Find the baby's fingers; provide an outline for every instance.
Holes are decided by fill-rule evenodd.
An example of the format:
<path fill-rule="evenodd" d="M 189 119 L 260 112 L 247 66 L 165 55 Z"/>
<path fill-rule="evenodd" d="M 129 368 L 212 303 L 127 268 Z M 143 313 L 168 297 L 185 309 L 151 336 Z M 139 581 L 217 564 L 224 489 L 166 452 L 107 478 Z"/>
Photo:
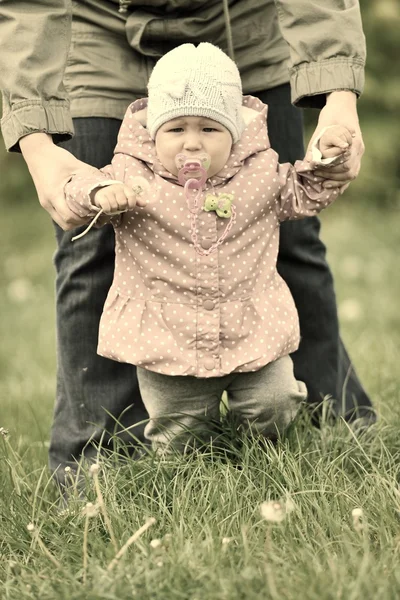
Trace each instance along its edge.
<path fill-rule="evenodd" d="M 137 204 L 137 197 L 132 187 L 128 186 L 129 185 L 124 185 L 123 190 L 120 192 L 123 193 L 125 204 L 125 210 L 131 210 L 135 208 Z M 121 206 L 122 204 L 122 198 L 121 200 Z"/>
<path fill-rule="evenodd" d="M 115 211 L 113 207 L 113 197 L 114 195 L 110 193 L 103 189 L 97 192 L 95 196 L 95 203 L 98 208 L 102 209 L 104 213 L 109 214 Z"/>
<path fill-rule="evenodd" d="M 346 127 L 336 127 L 328 128 L 321 137 L 319 144 L 320 150 L 324 158 L 328 158 L 340 155 L 350 148 L 352 143 L 352 136 L 350 132 Z"/>

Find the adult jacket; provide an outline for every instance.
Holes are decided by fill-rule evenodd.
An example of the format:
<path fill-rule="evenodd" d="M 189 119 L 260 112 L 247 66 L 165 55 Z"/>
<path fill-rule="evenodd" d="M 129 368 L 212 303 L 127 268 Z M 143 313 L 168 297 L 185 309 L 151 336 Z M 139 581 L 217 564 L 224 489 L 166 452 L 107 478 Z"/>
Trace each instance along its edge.
<path fill-rule="evenodd" d="M 73 133 L 72 117 L 104 116 L 121 119 L 131 100 L 147 96 L 146 83 L 155 62 L 162 54 L 180 43 L 209 41 L 227 51 L 228 37 L 232 39 L 235 59 L 240 69 L 245 93 L 254 93 L 288 82 L 290 77 L 293 103 L 306 106 L 323 106 L 326 92 L 346 88 L 360 95 L 364 81 L 365 43 L 361 22 L 358 0 L 229 0 L 229 18 L 224 11 L 224 0 L 44 0 L 0 0 L 0 86 L 3 96 L 2 132 L 7 148 L 17 150 L 20 137 L 36 131 L 44 131 L 53 134 L 56 140 L 67 138 Z M 228 35 L 230 23 L 232 34 Z"/>
<path fill-rule="evenodd" d="M 135 115 L 146 106 L 147 100 L 138 100 L 129 107 L 120 131 L 112 164 L 88 177 L 74 177 L 66 187 L 66 197 L 69 208 L 82 217 L 97 215 L 90 198 L 92 190 L 113 180 L 122 181 L 128 185 L 139 175 L 151 183 L 147 207 L 125 212 L 115 224 L 116 256 L 114 279 L 106 300 L 100 324 L 98 352 L 105 357 L 138 365 L 149 370 L 169 375 L 189 375 L 199 377 L 218 377 L 233 372 L 255 371 L 270 362 L 295 351 L 299 343 L 299 326 L 297 312 L 290 291 L 276 269 L 279 240 L 279 225 L 281 221 L 315 215 L 337 197 L 339 191 L 322 189 L 323 180 L 313 175 L 315 164 L 297 160 L 295 165 L 279 164 L 277 153 L 270 148 L 266 123 L 266 107 L 257 98 L 247 97 L 243 101 L 253 115 L 222 170 L 207 181 L 197 211 L 191 200 L 186 198 L 182 184 L 158 161 L 153 140 Z M 224 193 L 232 197 L 233 205 L 231 219 L 210 209 L 210 199 L 225 199 Z M 79 253 L 79 239 L 74 242 Z"/>

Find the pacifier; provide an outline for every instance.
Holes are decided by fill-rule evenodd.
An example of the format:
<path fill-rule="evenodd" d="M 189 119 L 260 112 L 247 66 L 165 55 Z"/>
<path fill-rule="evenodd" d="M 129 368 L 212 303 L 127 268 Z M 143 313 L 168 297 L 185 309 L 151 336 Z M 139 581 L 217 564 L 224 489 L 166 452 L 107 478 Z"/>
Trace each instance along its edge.
<path fill-rule="evenodd" d="M 178 170 L 178 182 L 185 186 L 185 191 L 189 189 L 200 190 L 206 182 L 207 176 L 207 172 L 210 166 L 211 160 L 207 153 L 203 153 L 193 156 L 189 156 L 183 153 L 178 153 L 175 158 L 175 164 Z"/>

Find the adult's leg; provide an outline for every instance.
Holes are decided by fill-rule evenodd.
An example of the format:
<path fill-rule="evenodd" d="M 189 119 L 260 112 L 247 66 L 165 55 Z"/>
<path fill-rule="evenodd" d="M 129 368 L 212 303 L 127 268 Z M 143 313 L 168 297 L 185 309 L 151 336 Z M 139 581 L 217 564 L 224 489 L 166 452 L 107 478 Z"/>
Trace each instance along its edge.
<path fill-rule="evenodd" d="M 370 400 L 359 380 L 340 337 L 335 294 L 332 275 L 326 260 L 326 249 L 319 237 L 320 223 L 317 217 L 282 223 L 281 231 L 278 270 L 288 285 L 294 298 L 300 318 L 301 340 L 299 349 L 292 357 L 294 362 L 296 378 L 306 383 L 308 391 L 308 403 L 318 405 L 327 394 L 332 398 L 332 406 L 336 415 L 341 415 L 351 422 L 358 417 L 365 417 L 373 422 L 375 417 Z M 271 145 L 279 154 L 280 162 L 293 162 L 304 157 L 302 112 L 291 105 L 289 84 L 255 94 L 269 106 L 268 125 Z"/>
<path fill-rule="evenodd" d="M 58 359 L 56 403 L 51 438 L 49 457 L 51 470 L 56 472 L 57 479 L 63 484 L 64 468 L 70 461 L 77 460 L 83 455 L 89 459 L 97 453 L 94 443 L 102 442 L 104 448 L 112 449 L 109 435 L 116 431 L 125 443 L 133 444 L 132 438 L 124 428 L 130 427 L 129 432 L 144 442 L 144 425 L 131 426 L 149 418 L 141 400 L 134 366 L 120 363 L 100 357 L 96 354 L 99 322 L 105 299 L 112 282 L 114 266 L 114 232 L 110 225 L 92 230 L 77 242 L 71 242 L 71 238 L 78 230 L 65 232 L 56 225 L 57 250 L 55 254 L 56 280 L 57 353 Z M 101 167 L 110 163 L 116 142 L 120 121 L 115 119 L 95 118 L 75 119 L 75 137 L 62 145 L 80 159 L 96 167 Z"/>

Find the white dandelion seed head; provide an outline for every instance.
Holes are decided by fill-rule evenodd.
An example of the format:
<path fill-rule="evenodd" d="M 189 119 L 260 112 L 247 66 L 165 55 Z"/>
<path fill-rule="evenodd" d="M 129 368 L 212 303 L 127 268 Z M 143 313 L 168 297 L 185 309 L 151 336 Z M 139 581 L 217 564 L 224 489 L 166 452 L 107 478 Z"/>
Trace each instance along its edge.
<path fill-rule="evenodd" d="M 284 507 L 281 502 L 273 501 L 264 501 L 260 506 L 260 510 L 262 518 L 267 521 L 272 522 L 281 522 L 285 519 L 286 513 Z"/>
<path fill-rule="evenodd" d="M 89 518 L 92 518 L 98 515 L 99 511 L 99 507 L 98 503 L 94 504 L 92 502 L 88 502 L 82 510 L 82 513 Z"/>
<path fill-rule="evenodd" d="M 231 543 L 234 539 L 233 537 L 223 537 L 222 540 L 222 545 L 227 545 Z"/>
<path fill-rule="evenodd" d="M 97 463 L 95 463 L 91 465 L 89 471 L 91 475 L 94 475 L 99 473 L 100 469 L 100 465 Z"/>

